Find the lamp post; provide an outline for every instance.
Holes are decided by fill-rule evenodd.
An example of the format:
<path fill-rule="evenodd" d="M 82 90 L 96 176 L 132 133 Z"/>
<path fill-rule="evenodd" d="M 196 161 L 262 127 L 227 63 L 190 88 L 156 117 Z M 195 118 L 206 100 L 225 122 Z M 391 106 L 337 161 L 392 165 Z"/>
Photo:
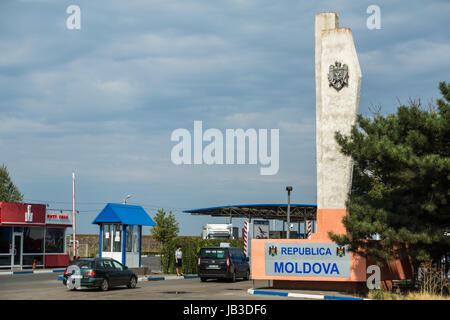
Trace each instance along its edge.
<path fill-rule="evenodd" d="M 123 204 L 126 204 L 127 200 L 127 199 L 131 198 L 131 195 L 127 195 L 125 199 L 123 200 Z"/>
<path fill-rule="evenodd" d="M 287 185 L 286 190 L 288 193 L 288 199 L 287 216 L 287 239 L 290 239 L 290 194 L 293 189 L 292 186 L 288 186 Z"/>

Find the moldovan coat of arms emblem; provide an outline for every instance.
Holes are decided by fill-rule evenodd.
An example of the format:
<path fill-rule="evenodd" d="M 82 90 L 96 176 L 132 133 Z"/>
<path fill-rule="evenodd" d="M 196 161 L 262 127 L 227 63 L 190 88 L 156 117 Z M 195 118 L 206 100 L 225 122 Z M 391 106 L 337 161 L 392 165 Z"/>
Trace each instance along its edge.
<path fill-rule="evenodd" d="M 278 255 L 277 254 L 277 247 L 275 246 L 271 246 L 268 251 L 269 255 L 274 256 Z"/>
<path fill-rule="evenodd" d="M 344 86 L 348 86 L 348 80 L 349 76 L 348 71 L 348 66 L 345 64 L 342 65 L 341 63 L 336 61 L 334 65 L 330 65 L 328 74 L 329 86 L 335 87 L 334 88 L 338 91 L 340 91 Z"/>

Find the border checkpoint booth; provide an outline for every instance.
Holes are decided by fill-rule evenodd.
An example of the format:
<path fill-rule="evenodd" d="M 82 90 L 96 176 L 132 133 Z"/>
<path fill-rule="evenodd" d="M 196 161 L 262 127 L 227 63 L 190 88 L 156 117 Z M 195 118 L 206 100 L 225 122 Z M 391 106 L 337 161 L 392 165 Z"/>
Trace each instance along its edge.
<path fill-rule="evenodd" d="M 129 267 L 136 268 L 141 267 L 142 230 L 142 226 L 155 226 L 154 222 L 142 207 L 134 205 L 108 203 L 95 219 L 92 224 L 98 224 L 100 228 L 99 241 L 99 257 L 114 259 Z"/>

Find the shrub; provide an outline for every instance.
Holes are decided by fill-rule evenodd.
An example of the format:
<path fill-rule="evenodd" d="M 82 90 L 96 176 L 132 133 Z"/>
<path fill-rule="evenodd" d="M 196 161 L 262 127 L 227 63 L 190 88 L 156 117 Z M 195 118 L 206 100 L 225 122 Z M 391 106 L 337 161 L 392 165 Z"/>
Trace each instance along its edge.
<path fill-rule="evenodd" d="M 222 243 L 230 243 L 230 247 L 238 247 L 243 249 L 244 243 L 241 239 L 232 240 L 224 239 L 206 239 L 187 237 L 176 237 L 170 240 L 162 251 L 161 264 L 162 262 L 162 269 L 164 273 L 176 273 L 174 264 L 175 258 L 175 252 L 178 245 L 182 246 L 183 259 L 182 272 L 186 274 L 196 274 L 197 272 L 198 255 L 202 247 L 209 246 L 218 246 Z"/>

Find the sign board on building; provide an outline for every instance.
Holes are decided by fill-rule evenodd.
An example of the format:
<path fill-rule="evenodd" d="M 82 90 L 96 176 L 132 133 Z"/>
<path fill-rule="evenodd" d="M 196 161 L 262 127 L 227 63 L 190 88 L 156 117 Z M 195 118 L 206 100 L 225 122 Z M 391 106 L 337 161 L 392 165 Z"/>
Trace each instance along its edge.
<path fill-rule="evenodd" d="M 342 277 L 346 278 L 350 277 L 350 253 L 347 246 L 339 246 L 333 243 L 265 243 L 265 274 L 273 276 L 336 277 Z"/>
<path fill-rule="evenodd" d="M 25 213 L 25 222 L 33 222 L 33 215 L 31 207 L 32 207 L 31 205 L 27 205 L 27 211 Z"/>
<path fill-rule="evenodd" d="M 269 239 L 269 221 L 267 220 L 254 220 L 253 223 L 253 238 L 256 239 Z"/>
<path fill-rule="evenodd" d="M 48 224 L 61 225 L 72 225 L 72 213 L 69 211 L 65 210 L 61 210 L 47 209 L 46 212 L 46 223 Z"/>

